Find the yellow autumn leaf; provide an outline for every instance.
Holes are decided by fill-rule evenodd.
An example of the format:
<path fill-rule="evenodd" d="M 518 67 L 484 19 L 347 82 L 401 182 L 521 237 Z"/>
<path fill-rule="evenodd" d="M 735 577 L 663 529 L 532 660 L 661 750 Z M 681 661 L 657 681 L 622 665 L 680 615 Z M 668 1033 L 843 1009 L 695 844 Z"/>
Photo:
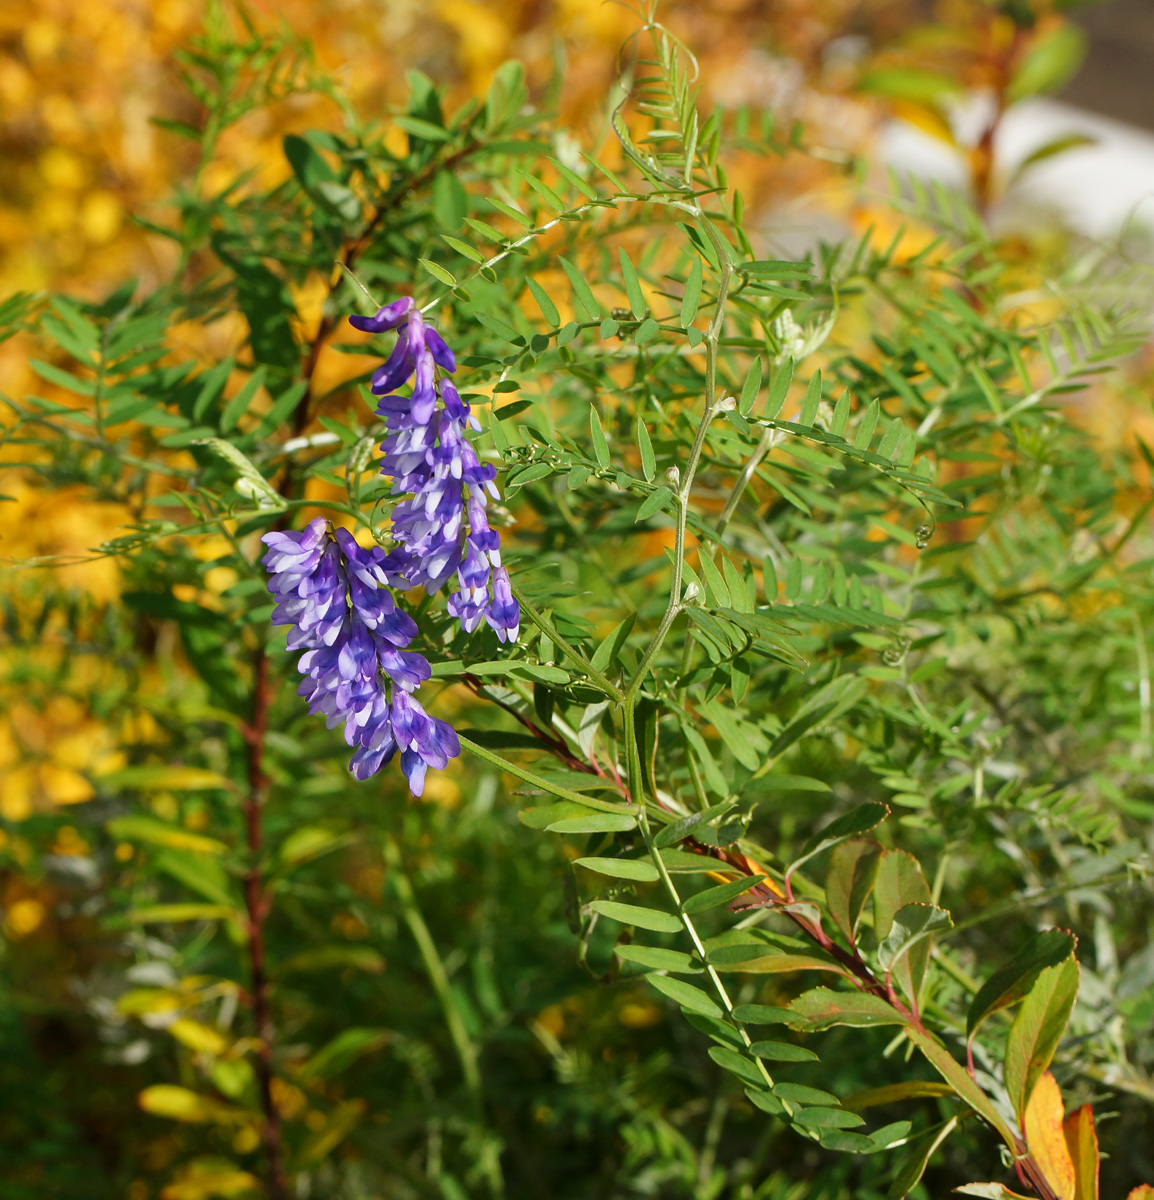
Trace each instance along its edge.
<path fill-rule="evenodd" d="M 241 1170 L 224 1160 L 202 1159 L 192 1163 L 182 1170 L 176 1179 L 161 1191 L 162 1200 L 207 1200 L 211 1197 L 222 1197 L 226 1200 L 259 1191 L 259 1182 L 251 1173 Z"/>
<path fill-rule="evenodd" d="M 178 1085 L 158 1084 L 146 1088 L 138 1094 L 138 1104 L 145 1111 L 155 1115 L 186 1122 L 228 1124 L 243 1123 L 251 1120 L 250 1114 Z"/>
<path fill-rule="evenodd" d="M 107 789 L 132 788 L 143 790 L 166 790 L 231 789 L 233 785 L 231 780 L 215 771 L 194 767 L 178 765 L 158 765 L 131 767 L 102 776 L 101 783 Z"/>
<path fill-rule="evenodd" d="M 179 1018 L 167 1027 L 170 1034 L 183 1044 L 196 1052 L 217 1055 L 222 1054 L 230 1042 L 218 1030 L 188 1018 Z"/>
<path fill-rule="evenodd" d="M 179 1010 L 184 1002 L 182 998 L 171 990 L 160 988 L 138 988 L 126 992 L 120 996 L 116 1003 L 116 1010 L 125 1015 L 138 1016 Z"/>
<path fill-rule="evenodd" d="M 1038 1080 L 1026 1108 L 1023 1125 L 1028 1148 L 1059 1200 L 1075 1200 L 1075 1169 L 1063 1130 L 1064 1107 L 1060 1089 L 1052 1073 L 1047 1071 Z"/>

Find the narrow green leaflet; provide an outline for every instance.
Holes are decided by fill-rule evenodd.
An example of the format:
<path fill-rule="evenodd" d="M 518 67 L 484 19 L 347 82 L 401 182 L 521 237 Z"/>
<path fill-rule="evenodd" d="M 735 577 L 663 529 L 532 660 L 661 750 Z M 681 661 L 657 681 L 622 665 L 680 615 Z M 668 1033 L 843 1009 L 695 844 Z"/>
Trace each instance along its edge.
<path fill-rule="evenodd" d="M 822 394 L 822 374 L 819 369 L 810 379 L 797 421 L 800 426 L 811 426 L 817 414 Z"/>
<path fill-rule="evenodd" d="M 668 487 L 660 486 L 653 491 L 640 506 L 635 517 L 635 522 L 645 520 L 670 506 L 674 499 L 673 494 Z"/>
<path fill-rule="evenodd" d="M 641 461 L 643 475 L 647 482 L 651 482 L 656 474 L 656 463 L 649 431 L 644 420 L 639 417 L 636 426 L 636 438 Z"/>
<path fill-rule="evenodd" d="M 609 877 L 649 882 L 655 881 L 660 877 L 657 869 L 648 860 L 595 857 L 584 857 L 575 860 L 575 864 Z"/>
<path fill-rule="evenodd" d="M 681 818 L 662 829 L 653 837 L 654 845 L 659 849 L 672 846 L 690 836 L 701 826 L 724 814 L 734 807 L 734 801 L 728 801 Z"/>
<path fill-rule="evenodd" d="M 703 270 L 700 258 L 695 257 L 691 266 L 683 295 L 680 313 L 680 322 L 683 328 L 688 328 L 695 320 L 700 301 L 703 281 Z"/>
<path fill-rule="evenodd" d="M 759 356 L 754 358 L 750 371 L 745 380 L 739 397 L 738 410 L 742 415 L 748 415 L 752 409 L 762 385 L 763 371 L 763 361 Z"/>
<path fill-rule="evenodd" d="M 783 407 L 793 378 L 794 363 L 791 358 L 786 360 L 779 365 L 771 383 L 766 403 L 765 418 L 771 420 L 777 417 Z"/>
<path fill-rule="evenodd" d="M 579 269 L 563 256 L 559 256 L 558 260 L 569 280 L 578 306 L 584 312 L 586 321 L 598 321 L 602 318 L 600 307 L 586 279 Z"/>
<path fill-rule="evenodd" d="M 692 1012 L 720 1020 L 724 1015 L 723 1010 L 702 990 L 683 981 L 656 974 L 650 974 L 645 976 L 647 982 L 682 1007 Z"/>
<path fill-rule="evenodd" d="M 701 964 L 686 953 L 668 949 L 631 944 L 618 944 L 614 949 L 614 953 L 623 960 L 653 970 L 689 974 L 700 974 L 704 969 Z"/>
<path fill-rule="evenodd" d="M 636 270 L 627 252 L 623 247 L 619 247 L 619 256 L 625 289 L 634 318 L 639 321 L 644 320 L 648 313 L 648 309 Z"/>
<path fill-rule="evenodd" d="M 860 421 L 852 443 L 855 449 L 864 451 L 868 449 L 878 422 L 880 410 L 880 403 L 875 399 L 870 403 Z"/>
<path fill-rule="evenodd" d="M 757 1004 L 745 1004 L 735 1007 L 733 1014 L 735 1018 L 745 1024 L 787 1024 L 795 1019 L 795 1015 L 791 1010 L 779 1007 Z"/>
<path fill-rule="evenodd" d="M 560 316 L 555 304 L 542 287 L 533 278 L 527 278 L 526 283 L 547 323 L 554 328 L 560 327 Z"/>
<path fill-rule="evenodd" d="M 819 1060 L 819 1056 L 812 1050 L 792 1043 L 777 1041 L 754 1041 L 750 1047 L 750 1052 L 757 1057 L 768 1061 L 783 1062 L 810 1062 Z"/>
<path fill-rule="evenodd" d="M 589 906 L 591 910 L 624 924 L 632 925 L 655 932 L 673 933 L 682 930 L 680 918 L 664 912 L 635 905 L 605 900 L 595 900 Z"/>
<path fill-rule="evenodd" d="M 766 877 L 761 874 L 742 878 L 707 889 L 684 899 L 681 908 L 687 914 L 693 914 L 726 904 L 763 881 Z"/>
<path fill-rule="evenodd" d="M 715 1063 L 736 1076 L 747 1084 L 765 1086 L 765 1080 L 757 1066 L 743 1055 L 728 1047 L 716 1046 L 710 1048 L 708 1053 Z"/>
<path fill-rule="evenodd" d="M 589 424 L 594 456 L 599 466 L 604 469 L 610 465 L 610 454 L 608 445 L 597 409 L 590 407 L 590 413 Z"/>
<path fill-rule="evenodd" d="M 636 618 L 636 613 L 631 613 L 615 627 L 596 649 L 590 661 L 595 670 L 602 672 L 608 672 L 617 661 L 623 647 L 633 628 Z"/>

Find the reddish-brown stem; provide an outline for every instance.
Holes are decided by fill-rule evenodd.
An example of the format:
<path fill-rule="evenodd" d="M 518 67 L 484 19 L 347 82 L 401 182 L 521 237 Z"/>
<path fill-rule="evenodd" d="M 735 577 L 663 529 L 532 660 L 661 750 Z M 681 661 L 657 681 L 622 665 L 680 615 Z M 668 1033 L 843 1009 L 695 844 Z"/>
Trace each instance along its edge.
<path fill-rule="evenodd" d="M 289 1194 L 284 1168 L 280 1118 L 272 1093 L 274 1025 L 271 1013 L 264 936 L 264 925 L 269 909 L 259 862 L 263 845 L 262 810 L 266 785 L 263 762 L 263 752 L 270 698 L 267 655 L 263 646 L 257 651 L 254 667 L 254 690 L 252 718 L 244 730 L 248 751 L 248 789 L 242 807 L 244 817 L 249 866 L 243 880 L 246 909 L 251 981 L 250 999 L 258 1047 L 255 1070 L 264 1119 L 262 1138 L 265 1150 L 267 1194 L 270 1200 L 288 1200 Z"/>

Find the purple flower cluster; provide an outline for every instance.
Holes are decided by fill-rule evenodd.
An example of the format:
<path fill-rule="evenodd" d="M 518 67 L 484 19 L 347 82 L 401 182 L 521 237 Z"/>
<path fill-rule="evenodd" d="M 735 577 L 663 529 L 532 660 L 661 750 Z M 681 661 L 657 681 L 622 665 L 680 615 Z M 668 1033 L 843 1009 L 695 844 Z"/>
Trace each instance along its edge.
<path fill-rule="evenodd" d="M 429 716 L 412 694 L 431 674 L 424 656 L 406 649 L 418 630 L 414 620 L 395 605 L 384 564 L 386 555 L 379 547 L 362 548 L 343 527 L 331 534 L 323 517 L 316 518 L 301 532 L 271 532 L 262 539 L 269 549 L 262 561 L 270 573 L 269 590 L 277 601 L 271 622 L 290 626 L 288 650 L 303 650 L 297 667 L 305 677 L 297 691 L 308 700 L 310 712 L 324 714 L 330 729 L 343 721 L 346 743 L 355 748 L 349 768 L 359 780 L 373 775 L 400 750 L 402 768 L 414 796 L 422 793 L 427 767 L 442 768 L 461 751 L 457 735 L 448 723 Z"/>
<path fill-rule="evenodd" d="M 382 398 L 376 412 L 385 418 L 388 432 L 383 444 L 382 474 L 392 479 L 392 494 L 405 496 L 393 509 L 392 533 L 397 545 L 383 560 L 383 567 L 392 585 L 435 592 L 456 572 L 458 586 L 448 599 L 448 609 L 467 633 L 476 629 L 484 619 L 504 642 L 517 640 L 520 612 L 505 568 L 501 566 L 499 535 L 489 525 L 486 513 L 487 496 L 498 498 L 494 466 L 480 463 L 465 431 L 480 428 L 451 381 L 437 372 L 455 372 L 454 354 L 436 331 L 427 324 L 408 296 L 383 307 L 373 317 L 351 316 L 350 323 L 359 330 L 375 333 L 397 330 L 399 337 L 389 358 L 372 376 L 371 391 Z M 414 384 L 408 398 L 395 394 L 411 378 Z"/>

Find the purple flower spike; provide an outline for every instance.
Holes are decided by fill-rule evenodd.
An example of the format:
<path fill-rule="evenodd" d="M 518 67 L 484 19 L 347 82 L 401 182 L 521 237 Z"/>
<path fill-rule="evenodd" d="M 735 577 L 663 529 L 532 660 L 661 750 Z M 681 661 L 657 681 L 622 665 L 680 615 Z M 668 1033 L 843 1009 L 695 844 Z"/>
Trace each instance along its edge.
<path fill-rule="evenodd" d="M 395 329 L 415 306 L 412 297 L 404 297 L 379 309 L 373 317 L 353 315 L 349 319 L 354 328 L 365 332 L 380 333 Z"/>
<path fill-rule="evenodd" d="M 397 607 L 390 590 L 384 550 L 376 546 L 362 548 L 347 530 L 338 529 L 331 536 L 324 517 L 315 519 L 300 533 L 272 532 L 262 539 L 269 548 L 263 561 L 270 573 L 269 592 L 278 600 L 272 623 L 291 625 L 288 648 L 303 650 L 297 666 L 304 678 L 298 690 L 312 713 L 324 715 L 330 729 L 343 723 L 345 740 L 354 750 L 349 770 L 362 781 L 375 773 L 402 749 L 402 767 L 414 795 L 421 795 L 427 767 L 443 768 L 461 749 L 455 733 L 445 722 L 429 717 L 411 695 L 432 673 L 425 657 L 406 648 L 418 632 L 414 620 Z"/>
<path fill-rule="evenodd" d="M 382 398 L 376 411 L 386 419 L 388 433 L 383 442 L 382 474 L 392 480 L 392 495 L 403 496 L 392 512 L 392 534 L 397 544 L 380 563 L 391 585 L 435 592 L 456 572 L 458 588 L 448 598 L 448 610 L 468 633 L 487 621 L 502 641 L 515 641 L 519 630 L 519 607 L 501 564 L 499 535 L 487 523 L 487 497 L 499 498 L 493 465 L 480 463 L 467 431 L 481 428 L 452 383 L 437 372 L 455 372 L 455 356 L 443 339 L 411 305 L 390 318 L 399 335 L 388 361 L 372 375 L 371 391 Z M 407 399 L 395 393 L 412 378 L 412 393 Z M 351 318 L 356 328 L 365 328 L 365 318 Z M 393 312 L 397 305 L 390 305 L 377 315 Z"/>

